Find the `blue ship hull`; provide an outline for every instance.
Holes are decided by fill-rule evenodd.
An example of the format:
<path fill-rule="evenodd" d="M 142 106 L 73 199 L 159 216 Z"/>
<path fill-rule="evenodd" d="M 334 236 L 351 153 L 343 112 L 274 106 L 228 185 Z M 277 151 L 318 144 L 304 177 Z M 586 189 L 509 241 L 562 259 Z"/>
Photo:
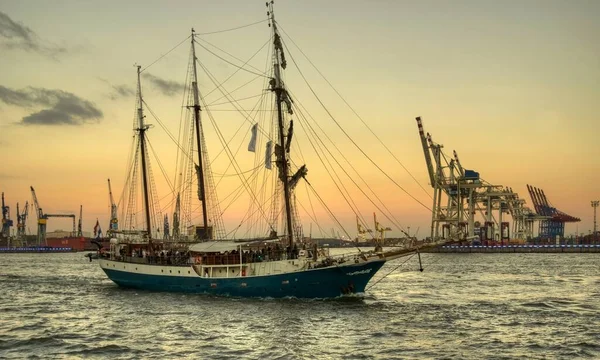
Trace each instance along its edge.
<path fill-rule="evenodd" d="M 228 278 L 211 278 L 152 275 L 122 271 L 115 269 L 103 268 L 108 277 L 121 287 L 158 291 L 197 293 L 202 293 L 222 296 L 245 297 L 266 297 L 277 298 L 286 297 L 309 298 L 331 298 L 354 293 L 363 293 L 368 282 L 383 265 L 386 260 L 377 260 L 364 263 L 308 270 L 283 274 Z"/>

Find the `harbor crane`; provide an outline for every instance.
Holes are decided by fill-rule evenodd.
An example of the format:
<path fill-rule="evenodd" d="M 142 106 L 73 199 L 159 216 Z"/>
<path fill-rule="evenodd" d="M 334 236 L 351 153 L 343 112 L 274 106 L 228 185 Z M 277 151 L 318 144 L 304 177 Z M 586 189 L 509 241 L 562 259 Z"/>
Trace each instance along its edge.
<path fill-rule="evenodd" d="M 17 203 L 17 238 L 21 239 L 25 237 L 25 229 L 27 217 L 28 217 L 28 212 L 29 204 L 26 200 L 25 206 L 22 213 L 20 212 L 19 207 L 19 203 Z"/>
<path fill-rule="evenodd" d="M 379 245 L 379 246 L 383 246 L 385 238 L 385 231 L 389 231 L 393 230 L 389 227 L 385 227 L 381 226 L 379 222 L 377 220 L 375 212 L 373 214 L 374 220 L 375 230 L 378 234 L 377 239 L 376 239 Z"/>
<path fill-rule="evenodd" d="M 117 205 L 115 204 L 112 192 L 110 180 L 109 178 L 108 181 L 109 197 L 111 209 L 110 213 L 111 215 L 110 219 L 109 232 L 116 231 L 118 230 L 118 222 L 117 209 Z"/>
<path fill-rule="evenodd" d="M 1 237 L 8 239 L 10 236 L 10 227 L 14 226 L 13 225 L 13 222 L 10 218 L 10 207 L 5 205 L 4 191 L 3 193 L 2 191 L 2 227 L 1 231 L 0 236 Z"/>
<path fill-rule="evenodd" d="M 76 235 L 76 218 L 75 214 L 45 214 L 40 206 L 33 186 L 30 187 L 32 194 L 34 206 L 35 207 L 38 221 L 38 233 L 37 238 L 38 246 L 46 245 L 46 230 L 47 222 L 48 218 L 52 217 L 65 218 L 72 218 L 73 228 L 72 235 Z"/>
<path fill-rule="evenodd" d="M 366 234 L 369 233 L 369 234 L 372 233 L 372 230 L 367 228 L 363 227 L 357 214 L 356 218 L 357 226 L 357 234 L 358 232 L 357 238 L 357 242 L 365 242 L 366 240 Z"/>
<path fill-rule="evenodd" d="M 83 237 L 82 224 L 82 205 L 80 205 L 80 215 L 78 223 L 77 234 L 78 237 Z"/>

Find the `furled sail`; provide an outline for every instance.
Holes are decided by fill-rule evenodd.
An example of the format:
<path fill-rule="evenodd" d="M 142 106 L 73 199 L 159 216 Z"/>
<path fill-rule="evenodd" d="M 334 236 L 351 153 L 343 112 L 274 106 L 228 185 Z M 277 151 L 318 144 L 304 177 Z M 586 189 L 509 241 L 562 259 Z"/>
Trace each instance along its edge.
<path fill-rule="evenodd" d="M 269 140 L 266 145 L 265 162 L 265 167 L 270 170 L 272 167 L 272 163 L 271 159 L 272 155 L 272 148 L 273 142 Z"/>
<path fill-rule="evenodd" d="M 257 128 L 258 124 L 257 123 L 253 125 L 251 131 L 251 139 L 248 146 L 248 151 L 253 152 L 255 152 L 257 136 Z"/>

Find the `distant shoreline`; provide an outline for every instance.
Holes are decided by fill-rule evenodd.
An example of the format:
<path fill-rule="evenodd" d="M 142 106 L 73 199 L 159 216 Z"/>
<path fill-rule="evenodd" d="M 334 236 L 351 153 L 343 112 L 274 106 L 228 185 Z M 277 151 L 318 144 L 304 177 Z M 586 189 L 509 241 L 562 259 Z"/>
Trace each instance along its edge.
<path fill-rule="evenodd" d="M 600 244 L 593 245 L 583 244 L 577 245 L 511 245 L 493 246 L 471 245 L 445 245 L 426 251 L 430 253 L 600 253 Z"/>

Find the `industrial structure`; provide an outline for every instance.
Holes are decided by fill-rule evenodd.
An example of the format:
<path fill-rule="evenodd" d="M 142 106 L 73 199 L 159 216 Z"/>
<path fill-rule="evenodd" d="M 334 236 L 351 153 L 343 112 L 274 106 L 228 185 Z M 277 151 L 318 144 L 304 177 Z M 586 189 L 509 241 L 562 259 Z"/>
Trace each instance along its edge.
<path fill-rule="evenodd" d="M 509 187 L 491 184 L 482 179 L 477 171 L 465 169 L 460 161 L 456 150 L 450 156 L 443 152 L 443 145 L 434 142 L 431 135 L 425 133 L 421 118 L 416 119 L 429 177 L 430 184 L 434 188 L 431 227 L 431 239 L 456 239 L 460 241 L 505 242 L 512 240 L 524 241 L 534 238 L 534 225 L 536 221 L 540 223 L 539 239 L 554 239 L 556 235 L 564 236 L 564 222 L 580 221 L 579 219 L 561 212 L 550 206 L 542 191 L 532 191 L 528 185 L 536 211 L 525 206 L 525 201 Z M 483 223 L 474 219 L 478 213 Z M 512 237 L 510 224 L 508 218 L 512 218 Z"/>
<path fill-rule="evenodd" d="M 77 234 L 78 237 L 83 237 L 82 222 L 82 205 L 80 205 L 80 215 L 78 223 Z"/>
<path fill-rule="evenodd" d="M 564 231 L 565 223 L 570 222 L 578 222 L 581 220 L 558 210 L 550 204 L 543 190 L 529 185 L 527 185 L 528 190 L 536 212 L 541 215 L 547 217 L 539 222 L 539 231 L 538 236 L 543 239 L 552 239 L 564 237 Z"/>
<path fill-rule="evenodd" d="M 372 230 L 367 228 L 363 227 L 357 214 L 356 218 L 357 228 L 357 237 L 356 241 L 359 243 L 363 243 L 367 242 L 366 234 L 372 234 Z"/>
<path fill-rule="evenodd" d="M 376 215 L 377 214 L 373 213 L 374 224 L 376 233 L 377 233 L 376 242 L 381 246 L 383 246 L 385 242 L 385 235 L 386 231 L 391 231 L 391 228 L 382 226 L 381 225 L 377 220 Z"/>
<path fill-rule="evenodd" d="M 25 206 L 22 212 L 20 212 L 19 205 L 19 203 L 17 203 L 17 238 L 22 240 L 25 236 L 26 232 L 26 223 L 28 216 L 29 203 L 26 200 L 25 205 Z"/>
<path fill-rule="evenodd" d="M 73 223 L 73 227 L 72 236 L 75 236 L 77 234 L 76 229 L 76 218 L 75 214 L 50 214 L 44 213 L 42 209 L 39 204 L 34 188 L 32 186 L 30 187 L 33 199 L 33 203 L 36 210 L 38 228 L 37 237 L 37 246 L 47 246 L 46 233 L 47 220 L 52 217 L 57 218 L 72 218 Z"/>
<path fill-rule="evenodd" d="M 600 204 L 600 201 L 591 201 L 591 205 L 593 209 L 593 232 L 594 238 L 598 235 L 597 228 L 597 209 Z"/>
<path fill-rule="evenodd" d="M 4 192 L 3 191 L 1 196 L 2 206 L 2 226 L 0 234 L 0 238 L 7 239 L 10 237 L 10 229 L 13 225 L 13 220 L 10 219 L 10 207 L 5 204 Z"/>
<path fill-rule="evenodd" d="M 118 230 L 118 221 L 117 210 L 118 208 L 114 201 L 113 195 L 112 192 L 110 179 L 108 179 L 109 198 L 110 204 L 110 215 L 109 234 L 110 236 L 110 233 Z"/>

